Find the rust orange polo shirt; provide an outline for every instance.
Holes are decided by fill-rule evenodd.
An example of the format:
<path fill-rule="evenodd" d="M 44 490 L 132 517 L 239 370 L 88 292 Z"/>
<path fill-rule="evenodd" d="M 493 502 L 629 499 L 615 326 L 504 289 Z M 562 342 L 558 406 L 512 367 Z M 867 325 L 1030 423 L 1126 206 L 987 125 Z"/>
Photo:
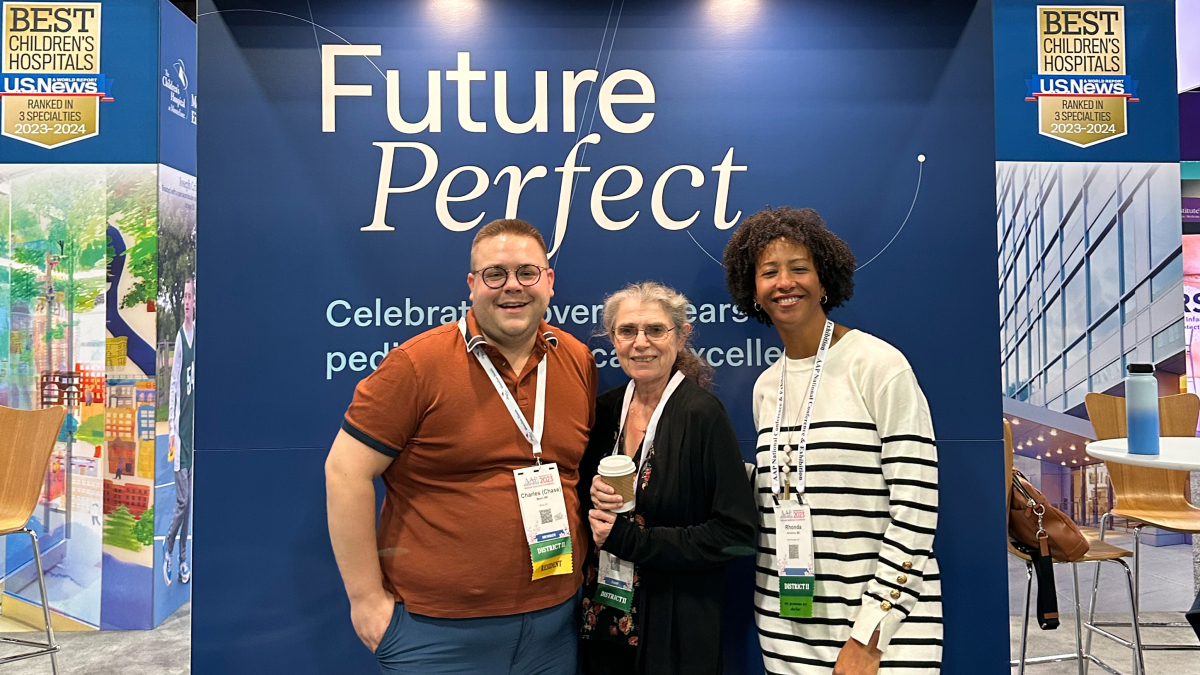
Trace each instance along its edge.
<path fill-rule="evenodd" d="M 465 341 L 456 324 L 447 324 L 416 336 L 390 352 L 376 371 L 359 383 L 342 426 L 348 434 L 378 451 L 396 458 L 382 476 L 386 491 L 379 522 L 377 540 L 385 588 L 405 602 L 410 613 L 442 618 L 468 618 L 522 613 L 554 606 L 570 598 L 581 585 L 581 569 L 587 541 L 576 490 L 578 469 L 594 419 L 597 372 L 590 350 L 573 336 L 542 321 L 533 351 L 519 375 L 480 333 L 472 310 L 467 313 L 468 337 Z M 548 358 L 542 461 L 558 463 L 571 532 L 574 572 L 533 581 L 529 546 L 526 542 L 513 471 L 534 465 L 532 450 L 479 362 L 466 346 L 480 340 L 531 426 L 533 421 L 538 363 Z"/>

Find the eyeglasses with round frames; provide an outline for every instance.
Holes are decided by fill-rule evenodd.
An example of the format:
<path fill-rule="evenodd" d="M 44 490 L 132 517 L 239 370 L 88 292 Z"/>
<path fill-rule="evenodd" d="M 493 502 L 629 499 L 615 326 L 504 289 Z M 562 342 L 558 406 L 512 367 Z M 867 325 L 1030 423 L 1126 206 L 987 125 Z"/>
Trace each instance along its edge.
<path fill-rule="evenodd" d="M 528 287 L 538 283 L 545 268 L 532 264 L 524 264 L 511 271 L 501 266 L 491 266 L 471 272 L 480 276 L 486 286 L 493 289 L 499 289 L 505 286 L 511 273 L 520 285 Z"/>
<path fill-rule="evenodd" d="M 675 330 L 675 327 L 668 327 L 662 324 L 652 324 L 647 326 L 641 327 L 630 324 L 625 324 L 616 327 L 613 332 L 614 337 L 618 340 L 624 342 L 629 342 L 634 341 L 639 333 L 644 333 L 647 339 L 651 341 L 661 341 L 667 338 L 670 333 Z"/>

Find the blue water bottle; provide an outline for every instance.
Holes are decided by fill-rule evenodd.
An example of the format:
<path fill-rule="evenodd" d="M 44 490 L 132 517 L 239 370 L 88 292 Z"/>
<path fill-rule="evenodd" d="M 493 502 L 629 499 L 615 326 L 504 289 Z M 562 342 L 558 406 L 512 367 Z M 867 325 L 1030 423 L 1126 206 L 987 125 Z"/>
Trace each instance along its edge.
<path fill-rule="evenodd" d="M 1129 453 L 1143 455 L 1159 455 L 1159 424 L 1158 387 L 1153 364 L 1131 363 L 1127 365 L 1128 376 L 1125 381 L 1128 447 Z"/>

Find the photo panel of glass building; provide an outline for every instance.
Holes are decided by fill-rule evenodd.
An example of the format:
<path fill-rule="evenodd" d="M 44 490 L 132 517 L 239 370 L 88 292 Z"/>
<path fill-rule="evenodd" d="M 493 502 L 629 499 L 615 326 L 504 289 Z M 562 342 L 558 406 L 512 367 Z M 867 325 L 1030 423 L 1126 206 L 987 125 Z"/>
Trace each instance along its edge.
<path fill-rule="evenodd" d="M 1179 166 L 1172 164 L 998 162 L 997 167 L 999 288 L 1004 397 L 1080 417 L 1087 392 L 1107 392 L 1120 385 L 1128 362 L 1154 363 L 1160 372 L 1184 374 L 1184 340 L 1181 302 L 1183 272 Z"/>
<path fill-rule="evenodd" d="M 1162 396 L 1187 390 L 1183 302 L 1184 261 L 1180 203 L 1180 169 L 1178 164 L 1116 163 L 997 162 L 998 281 L 1003 409 L 1013 426 L 1016 466 L 1040 484 L 1049 501 L 1081 524 L 1092 525 L 1113 505 L 1105 465 L 1087 454 L 1086 443 L 1095 438 L 1085 407 L 1085 397 L 1091 392 L 1122 396 L 1127 363 L 1153 363 Z"/>

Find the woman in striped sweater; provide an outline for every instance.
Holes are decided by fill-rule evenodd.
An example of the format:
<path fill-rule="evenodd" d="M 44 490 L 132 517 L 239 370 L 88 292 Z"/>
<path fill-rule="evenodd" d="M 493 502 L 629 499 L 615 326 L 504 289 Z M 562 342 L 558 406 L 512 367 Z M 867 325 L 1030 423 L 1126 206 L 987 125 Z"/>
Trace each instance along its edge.
<path fill-rule="evenodd" d="M 753 407 L 758 436 L 756 480 L 760 518 L 755 597 L 756 618 L 766 671 L 773 674 L 908 675 L 939 672 L 942 647 L 940 580 L 933 544 L 937 515 L 937 455 L 929 409 L 909 364 L 898 350 L 876 337 L 829 321 L 826 314 L 851 298 L 856 260 L 844 241 L 828 230 L 815 210 L 782 208 L 764 210 L 747 218 L 731 238 L 724 255 L 729 293 L 742 311 L 778 329 L 786 354 L 763 372 L 755 385 Z M 777 534 L 777 519 L 786 527 Z"/>

